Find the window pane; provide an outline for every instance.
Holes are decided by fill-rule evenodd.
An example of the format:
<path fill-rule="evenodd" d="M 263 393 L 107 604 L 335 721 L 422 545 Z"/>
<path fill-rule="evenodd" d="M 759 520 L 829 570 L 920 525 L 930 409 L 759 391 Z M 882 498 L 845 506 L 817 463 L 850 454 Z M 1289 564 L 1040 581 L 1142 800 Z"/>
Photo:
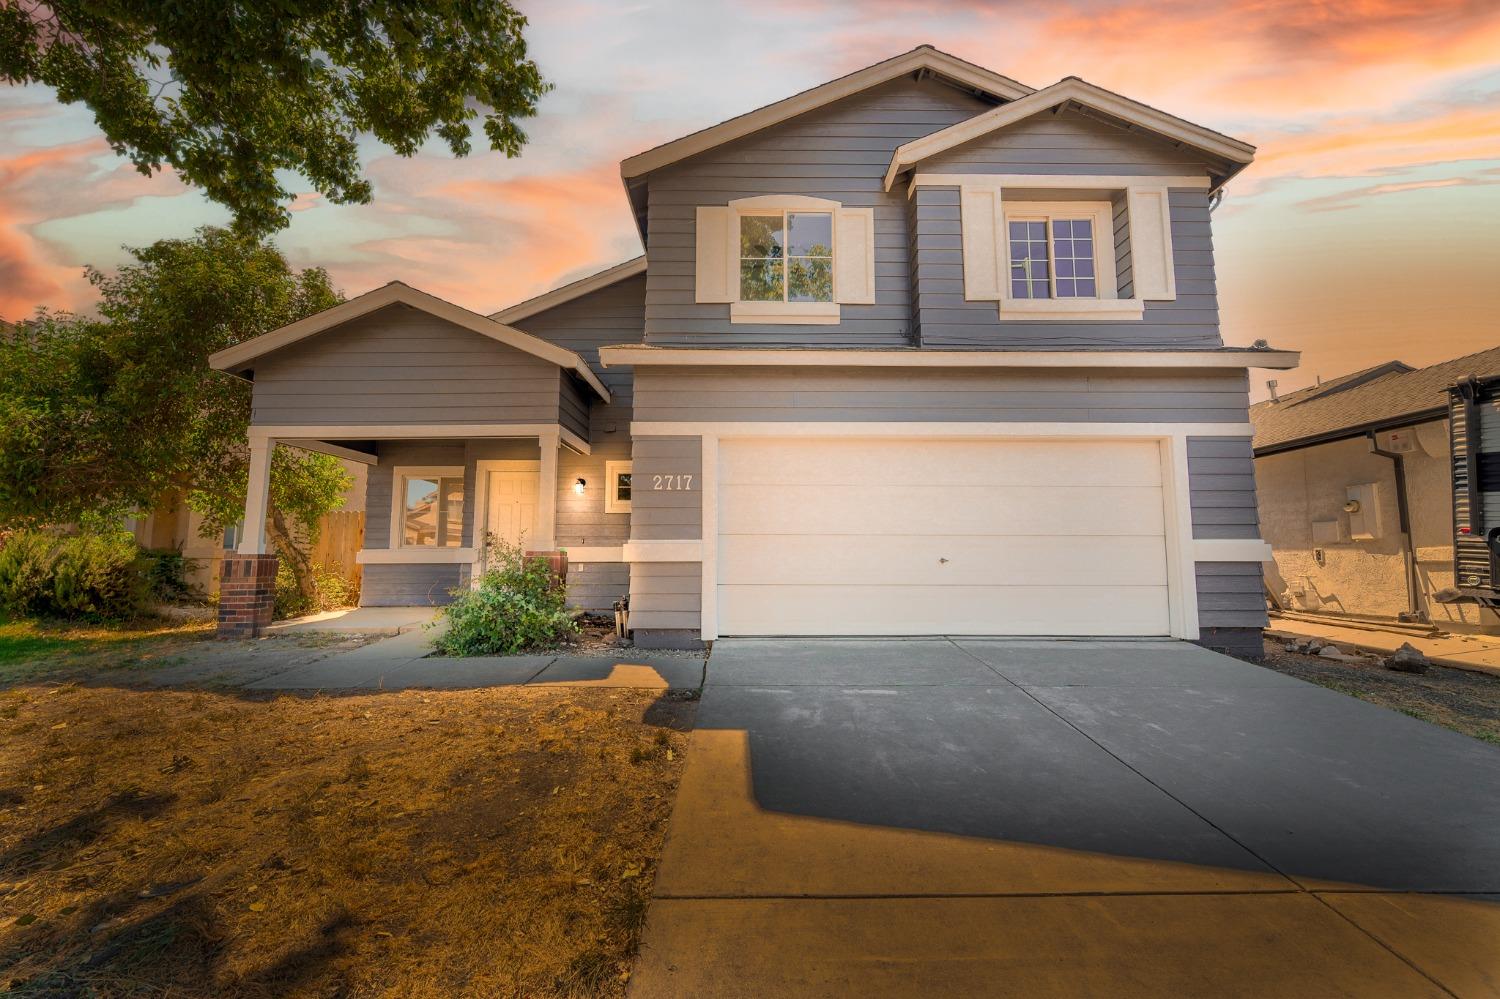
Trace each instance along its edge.
<path fill-rule="evenodd" d="M 825 213 L 788 213 L 788 256 L 807 257 L 828 257 L 832 255 L 832 215 Z"/>
<path fill-rule="evenodd" d="M 740 299 L 744 301 L 783 301 L 783 265 L 780 259 L 742 259 L 740 271 Z"/>
<path fill-rule="evenodd" d="M 404 512 L 402 546 L 435 546 L 437 537 L 439 484 L 436 480 L 417 477 L 405 477 L 404 482 Z"/>
<path fill-rule="evenodd" d="M 631 498 L 631 473 L 619 473 L 616 477 L 615 491 L 616 499 L 623 502 L 628 502 Z"/>
<path fill-rule="evenodd" d="M 463 477 L 444 477 L 441 481 L 441 502 L 439 514 L 439 546 L 455 548 L 460 546 L 461 542 L 463 514 Z"/>
<path fill-rule="evenodd" d="M 788 259 L 788 300 L 795 302 L 831 302 L 833 298 L 833 273 L 831 257 L 794 257 Z"/>
<path fill-rule="evenodd" d="M 1074 219 L 1070 220 L 1053 220 L 1052 225 L 1053 236 L 1052 253 L 1058 276 L 1056 293 L 1059 298 L 1097 297 L 1097 286 L 1094 280 L 1093 241 L 1093 223 L 1091 219 Z"/>
<path fill-rule="evenodd" d="M 783 254 L 784 236 L 781 216 L 742 216 L 740 220 L 740 254 L 742 258 L 779 258 Z"/>

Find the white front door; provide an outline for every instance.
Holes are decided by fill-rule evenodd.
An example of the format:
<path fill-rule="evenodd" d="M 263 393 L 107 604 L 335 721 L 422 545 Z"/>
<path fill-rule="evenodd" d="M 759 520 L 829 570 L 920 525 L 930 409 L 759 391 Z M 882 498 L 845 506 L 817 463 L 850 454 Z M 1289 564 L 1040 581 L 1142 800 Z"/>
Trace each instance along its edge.
<path fill-rule="evenodd" d="M 487 474 L 485 531 L 500 540 L 519 545 L 534 539 L 539 492 L 538 472 L 534 469 L 524 470 L 491 470 Z M 483 546 L 485 538 L 476 538 L 476 546 Z"/>
<path fill-rule="evenodd" d="M 1147 441 L 1073 440 L 1017 441 L 838 439 L 721 441 L 719 470 L 718 629 L 722 635 L 1167 635 L 1170 627 L 1162 468 L 1158 443 Z"/>

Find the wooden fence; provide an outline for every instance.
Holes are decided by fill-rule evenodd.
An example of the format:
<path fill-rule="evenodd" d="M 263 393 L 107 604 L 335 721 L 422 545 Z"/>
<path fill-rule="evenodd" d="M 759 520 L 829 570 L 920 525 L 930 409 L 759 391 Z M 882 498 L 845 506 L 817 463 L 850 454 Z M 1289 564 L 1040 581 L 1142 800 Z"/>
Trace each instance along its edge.
<path fill-rule="evenodd" d="M 310 558 L 314 564 L 324 564 L 336 567 L 357 586 L 361 583 L 361 567 L 356 560 L 356 554 L 363 547 L 365 515 L 362 511 L 339 511 L 323 515 L 320 522 L 321 528 L 318 541 L 313 547 Z"/>

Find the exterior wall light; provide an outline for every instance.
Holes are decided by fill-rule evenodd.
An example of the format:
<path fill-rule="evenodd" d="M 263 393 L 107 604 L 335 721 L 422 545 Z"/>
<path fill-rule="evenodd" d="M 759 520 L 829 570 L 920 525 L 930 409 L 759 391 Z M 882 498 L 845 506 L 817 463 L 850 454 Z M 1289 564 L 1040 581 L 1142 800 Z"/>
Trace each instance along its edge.
<path fill-rule="evenodd" d="M 584 495 L 586 488 L 586 480 L 580 477 L 576 479 L 572 490 L 578 495 Z"/>

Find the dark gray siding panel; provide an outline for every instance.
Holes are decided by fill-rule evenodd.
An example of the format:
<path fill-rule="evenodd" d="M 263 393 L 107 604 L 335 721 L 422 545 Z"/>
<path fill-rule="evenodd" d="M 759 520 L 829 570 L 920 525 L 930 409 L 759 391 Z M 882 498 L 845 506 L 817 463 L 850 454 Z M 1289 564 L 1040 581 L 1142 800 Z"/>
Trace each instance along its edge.
<path fill-rule="evenodd" d="M 1196 568 L 1200 628 L 1265 628 L 1268 622 L 1261 565 L 1253 562 L 1199 562 Z"/>
<path fill-rule="evenodd" d="M 903 345 L 911 336 L 909 241 L 904 190 L 883 191 L 883 176 L 896 146 L 966 119 L 989 108 L 983 101 L 933 81 L 902 80 L 875 88 L 661 170 L 650 177 L 646 319 L 647 341 L 658 344 Z M 730 324 L 728 305 L 694 303 L 694 227 L 696 206 L 721 205 L 738 198 L 783 193 L 829 198 L 850 207 L 875 208 L 876 303 L 872 305 L 844 305 L 837 326 Z"/>
<path fill-rule="evenodd" d="M 645 437 L 634 440 L 632 522 L 631 537 L 636 540 L 689 540 L 702 538 L 702 443 L 700 437 Z M 690 488 L 669 490 L 651 488 L 657 475 L 692 476 Z"/>
<path fill-rule="evenodd" d="M 252 422 L 263 425 L 424 424 L 558 421 L 559 368 L 553 364 L 417 310 L 395 304 L 268 355 L 256 363 Z"/>
<path fill-rule="evenodd" d="M 518 328 L 576 352 L 596 371 L 612 395 L 609 406 L 592 398 L 586 435 L 593 452 L 585 457 L 564 449 L 559 460 L 558 541 L 560 545 L 612 545 L 624 542 L 630 535 L 630 515 L 604 513 L 605 462 L 631 459 L 629 428 L 632 417 L 633 376 L 629 369 L 603 369 L 599 364 L 599 347 L 643 341 L 646 277 L 640 274 L 512 324 Z M 581 476 L 590 486 L 581 498 L 570 487 Z"/>
<path fill-rule="evenodd" d="M 591 612 L 607 614 L 611 612 L 615 601 L 629 594 L 630 586 L 630 566 L 624 563 L 569 563 L 567 585 L 567 597 L 569 605 Z"/>
<path fill-rule="evenodd" d="M 1258 539 L 1259 535 L 1251 438 L 1190 438 L 1187 443 L 1193 537 L 1203 539 Z"/>
<path fill-rule="evenodd" d="M 402 565 L 368 565 L 363 568 L 361 599 L 361 606 L 435 606 L 451 602 L 450 590 L 467 582 L 469 567 L 457 565 Z"/>
<path fill-rule="evenodd" d="M 642 421 L 862 421 L 1246 422 L 1247 384 L 1244 372 L 1174 369 L 1156 371 L 1067 369 L 725 368 L 643 369 L 637 376 L 636 417 Z M 638 443 L 636 473 L 641 472 Z"/>
<path fill-rule="evenodd" d="M 702 569 L 700 563 L 640 563 L 632 566 L 630 613 L 632 628 L 638 630 L 665 630 L 688 629 L 699 631 L 701 624 L 701 591 Z"/>
<path fill-rule="evenodd" d="M 1172 302 L 1146 302 L 1143 320 L 1127 322 L 1000 322 L 994 301 L 967 301 L 964 297 L 960 196 L 958 187 L 921 187 L 914 194 L 916 220 L 915 309 L 922 345 L 940 347 L 1034 346 L 1041 347 L 1200 347 L 1221 345 L 1207 193 L 1199 190 L 1175 189 L 1169 192 L 1177 298 Z M 1116 211 L 1116 243 L 1126 248 L 1117 265 L 1121 297 L 1128 297 L 1131 288 L 1128 242 L 1125 238 L 1125 213 L 1122 204 Z"/>
<path fill-rule="evenodd" d="M 589 432 L 589 413 L 590 397 L 598 398 L 579 378 L 569 372 L 560 372 L 559 423 L 563 427 L 587 441 Z"/>
<path fill-rule="evenodd" d="M 1072 111 L 1059 115 L 1044 112 L 919 163 L 916 169 L 921 173 L 1060 174 L 1191 176 L 1208 174 L 1208 162 L 1190 151 L 1148 134 L 1131 132 Z"/>

